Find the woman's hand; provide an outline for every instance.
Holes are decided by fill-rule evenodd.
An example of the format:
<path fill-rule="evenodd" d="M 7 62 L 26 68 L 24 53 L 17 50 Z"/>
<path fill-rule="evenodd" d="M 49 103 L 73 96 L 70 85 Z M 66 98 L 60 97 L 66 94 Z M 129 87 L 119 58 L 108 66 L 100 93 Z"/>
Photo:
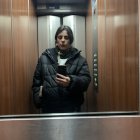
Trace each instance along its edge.
<path fill-rule="evenodd" d="M 68 87 L 70 83 L 70 79 L 71 80 L 69 76 L 65 76 L 61 74 L 58 74 L 57 72 L 56 79 L 57 84 L 58 84 L 64 87 Z"/>

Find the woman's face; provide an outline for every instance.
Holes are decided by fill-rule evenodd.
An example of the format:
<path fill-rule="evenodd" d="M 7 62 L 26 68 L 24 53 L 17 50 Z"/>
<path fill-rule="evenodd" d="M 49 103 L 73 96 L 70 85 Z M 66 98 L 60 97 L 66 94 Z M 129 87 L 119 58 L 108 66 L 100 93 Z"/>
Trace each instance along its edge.
<path fill-rule="evenodd" d="M 68 49 L 70 46 L 70 41 L 66 30 L 63 30 L 62 32 L 58 34 L 56 42 L 57 44 L 55 45 L 57 45 L 59 49 L 63 51 Z"/>

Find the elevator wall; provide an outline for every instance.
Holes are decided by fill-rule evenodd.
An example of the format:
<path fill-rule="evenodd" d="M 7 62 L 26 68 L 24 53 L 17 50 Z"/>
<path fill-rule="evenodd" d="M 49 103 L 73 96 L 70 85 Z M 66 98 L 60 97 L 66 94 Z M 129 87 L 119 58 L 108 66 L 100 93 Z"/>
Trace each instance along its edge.
<path fill-rule="evenodd" d="M 36 17 L 34 11 L 33 5 L 31 0 L 1 0 L 0 3 L 0 68 L 0 115 L 13 114 L 22 114 L 31 113 L 33 110 L 31 100 L 32 100 L 31 93 L 31 88 L 33 72 L 34 71 L 38 56 L 37 43 L 37 22 Z"/>
<path fill-rule="evenodd" d="M 95 1 L 92 1 L 89 6 L 88 10 L 88 14 L 86 18 L 86 50 L 87 58 L 89 65 L 90 71 L 92 75 L 92 80 L 86 95 L 87 107 L 87 111 L 139 111 L 139 35 L 138 28 L 139 30 L 138 9 L 138 0 L 132 0 L 134 1 L 128 0 L 99 0 Z M 94 86 L 94 80 L 93 73 L 94 75 L 93 58 L 94 50 L 98 49 L 98 55 L 97 59 L 98 63 L 98 86 L 96 89 Z M 94 3 L 95 2 L 98 4 L 94 5 Z"/>
<path fill-rule="evenodd" d="M 97 97 L 97 110 L 100 111 L 139 111 L 139 39 L 139 35 L 138 31 L 139 27 L 138 18 L 138 0 L 98 0 L 97 8 L 98 24 L 98 60 L 99 85 Z"/>

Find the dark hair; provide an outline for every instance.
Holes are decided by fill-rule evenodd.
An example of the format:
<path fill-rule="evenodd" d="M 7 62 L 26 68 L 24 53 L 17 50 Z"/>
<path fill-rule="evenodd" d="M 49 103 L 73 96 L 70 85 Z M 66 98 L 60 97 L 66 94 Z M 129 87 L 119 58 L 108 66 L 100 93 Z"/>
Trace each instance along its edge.
<path fill-rule="evenodd" d="M 65 25 L 63 25 L 59 27 L 56 32 L 55 37 L 55 42 L 57 39 L 58 34 L 59 34 L 64 30 L 66 30 L 70 41 L 70 44 L 72 44 L 74 39 L 73 34 L 73 33 L 70 27 Z"/>

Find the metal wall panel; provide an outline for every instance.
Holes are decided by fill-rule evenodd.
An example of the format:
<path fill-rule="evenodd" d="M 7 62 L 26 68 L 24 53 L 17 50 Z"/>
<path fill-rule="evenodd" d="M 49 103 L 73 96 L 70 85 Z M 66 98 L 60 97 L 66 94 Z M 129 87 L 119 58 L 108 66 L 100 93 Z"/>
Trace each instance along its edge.
<path fill-rule="evenodd" d="M 38 17 L 38 39 L 39 53 L 39 57 L 43 51 L 48 48 L 51 48 L 55 46 L 55 34 L 57 29 L 60 25 L 60 17 L 54 16 L 40 16 L 42 17 Z"/>
<path fill-rule="evenodd" d="M 77 48 L 82 51 L 81 53 L 85 58 L 85 17 L 83 16 L 70 15 L 72 16 L 67 16 L 63 18 L 63 24 L 66 25 L 70 26 L 72 28 L 74 35 L 74 39 L 73 46 Z"/>

